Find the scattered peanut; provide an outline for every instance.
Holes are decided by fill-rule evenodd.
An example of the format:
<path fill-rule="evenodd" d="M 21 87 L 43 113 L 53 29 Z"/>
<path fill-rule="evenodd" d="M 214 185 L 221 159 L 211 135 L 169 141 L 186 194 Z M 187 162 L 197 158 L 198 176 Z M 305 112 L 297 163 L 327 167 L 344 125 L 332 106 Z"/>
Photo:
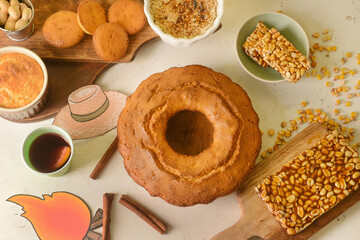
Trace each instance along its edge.
<path fill-rule="evenodd" d="M 350 58 L 352 55 L 352 53 L 350 52 L 346 52 L 345 55 L 346 58 Z"/>
<path fill-rule="evenodd" d="M 355 69 L 351 69 L 350 71 L 349 69 L 349 74 L 351 75 L 355 75 L 356 74 L 356 70 Z"/>
<path fill-rule="evenodd" d="M 313 33 L 312 35 L 314 38 L 318 38 L 319 37 L 319 33 L 317 32 Z"/>
<path fill-rule="evenodd" d="M 344 105 L 347 107 L 350 107 L 351 106 L 351 102 L 347 101 L 345 103 L 344 101 Z"/>
<path fill-rule="evenodd" d="M 333 85 L 333 83 L 328 81 L 325 83 L 325 86 L 330 87 L 334 86 Z"/>
<path fill-rule="evenodd" d="M 274 129 L 270 128 L 268 131 L 268 135 L 271 136 L 273 136 L 275 132 Z"/>
<path fill-rule="evenodd" d="M 331 36 L 330 35 L 326 35 L 323 37 L 323 41 L 326 42 L 330 40 L 331 40 Z"/>

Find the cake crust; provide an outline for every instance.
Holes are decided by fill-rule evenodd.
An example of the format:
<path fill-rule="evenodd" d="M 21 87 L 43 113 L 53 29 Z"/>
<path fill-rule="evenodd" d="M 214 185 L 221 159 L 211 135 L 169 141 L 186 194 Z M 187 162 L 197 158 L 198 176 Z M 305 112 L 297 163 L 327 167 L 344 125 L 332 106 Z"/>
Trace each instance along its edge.
<path fill-rule="evenodd" d="M 0 55 L 0 107 L 12 109 L 23 107 L 35 100 L 40 93 L 44 85 L 44 74 L 40 66 L 37 61 L 23 54 L 13 52 Z"/>

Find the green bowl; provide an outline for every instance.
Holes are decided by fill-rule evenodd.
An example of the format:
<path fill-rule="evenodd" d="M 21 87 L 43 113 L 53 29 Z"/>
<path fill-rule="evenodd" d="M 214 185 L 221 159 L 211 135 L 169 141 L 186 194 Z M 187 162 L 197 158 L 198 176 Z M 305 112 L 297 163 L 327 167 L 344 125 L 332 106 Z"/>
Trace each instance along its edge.
<path fill-rule="evenodd" d="M 70 168 L 71 163 L 73 156 L 74 149 L 73 142 L 70 136 L 66 131 L 59 127 L 54 125 L 45 125 L 45 126 L 38 128 L 33 131 L 27 136 L 23 142 L 22 147 L 22 157 L 23 161 L 27 167 L 29 169 L 34 172 L 44 176 L 58 177 L 66 173 Z M 38 171 L 32 164 L 30 160 L 29 153 L 31 144 L 33 143 L 35 139 L 41 135 L 45 134 L 48 133 L 54 133 L 58 134 L 63 137 L 70 146 L 71 150 L 71 153 L 68 160 L 67 161 L 61 168 L 52 172 L 46 173 Z"/>
<path fill-rule="evenodd" d="M 293 19 L 283 14 L 270 12 L 268 13 L 263 13 L 255 16 L 246 21 L 240 29 L 237 36 L 236 41 L 236 48 L 239 61 L 245 71 L 255 78 L 262 81 L 267 82 L 277 82 L 286 81 L 278 72 L 270 67 L 265 68 L 259 65 L 254 61 L 243 51 L 242 46 L 248 36 L 255 30 L 256 26 L 259 21 L 263 21 L 265 25 L 269 28 L 275 28 L 289 41 L 305 56 L 308 57 L 309 51 L 309 42 L 307 36 L 305 32 L 299 24 Z"/>

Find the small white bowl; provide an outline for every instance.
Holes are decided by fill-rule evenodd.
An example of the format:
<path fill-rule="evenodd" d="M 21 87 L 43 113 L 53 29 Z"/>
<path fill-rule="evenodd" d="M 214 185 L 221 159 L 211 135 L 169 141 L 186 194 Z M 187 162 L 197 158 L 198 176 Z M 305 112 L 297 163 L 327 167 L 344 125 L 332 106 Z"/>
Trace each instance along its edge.
<path fill-rule="evenodd" d="M 6 119 L 11 120 L 19 120 L 32 117 L 41 111 L 41 110 L 45 104 L 48 90 L 48 74 L 47 69 L 44 63 L 40 57 L 36 54 L 30 50 L 20 47 L 16 47 L 10 46 L 12 47 L 8 47 L 0 48 L 0 55 L 2 54 L 15 52 L 17 53 L 21 53 L 37 61 L 41 68 L 43 72 L 44 76 L 44 82 L 43 87 L 39 95 L 30 103 L 22 107 L 18 108 L 6 108 L 0 107 L 0 116 Z"/>
<path fill-rule="evenodd" d="M 150 4 L 151 0 L 144 0 L 144 11 L 150 26 L 157 35 L 166 43 L 176 47 L 179 46 L 186 47 L 199 40 L 203 39 L 207 37 L 212 33 L 217 30 L 220 25 L 220 22 L 224 12 L 224 0 L 217 0 L 217 15 L 214 21 L 213 26 L 206 31 L 203 35 L 200 35 L 190 39 L 184 38 L 177 38 L 169 34 L 164 33 L 160 28 L 159 26 L 154 23 L 153 17 L 150 12 Z"/>

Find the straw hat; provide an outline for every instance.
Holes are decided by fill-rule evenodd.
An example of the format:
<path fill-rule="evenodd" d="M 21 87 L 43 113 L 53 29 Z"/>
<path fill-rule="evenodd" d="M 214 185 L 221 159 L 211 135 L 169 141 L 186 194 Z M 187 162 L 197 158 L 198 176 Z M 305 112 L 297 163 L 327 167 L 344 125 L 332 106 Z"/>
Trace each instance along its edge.
<path fill-rule="evenodd" d="M 69 95 L 68 100 L 68 105 L 61 109 L 54 119 L 53 124 L 59 126 L 69 133 L 73 140 L 89 138 L 102 135 L 115 128 L 116 127 L 118 118 L 126 102 L 127 96 L 117 91 L 104 91 L 97 85 L 87 85 L 76 90 Z"/>

